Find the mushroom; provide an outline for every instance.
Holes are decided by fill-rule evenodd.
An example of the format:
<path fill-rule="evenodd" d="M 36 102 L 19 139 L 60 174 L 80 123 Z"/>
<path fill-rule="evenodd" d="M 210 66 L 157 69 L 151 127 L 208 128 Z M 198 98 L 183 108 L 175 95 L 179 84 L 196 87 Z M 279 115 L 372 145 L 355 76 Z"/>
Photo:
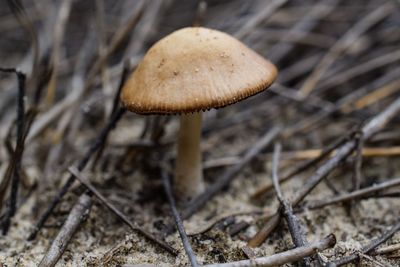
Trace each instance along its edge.
<path fill-rule="evenodd" d="M 277 70 L 274 65 L 233 37 L 220 31 L 199 27 L 188 27 L 176 31 L 163 38 L 152 46 L 134 72 L 130 76 L 122 89 L 121 100 L 124 106 L 130 111 L 141 114 L 181 114 L 180 123 L 174 181 L 174 190 L 177 197 L 181 199 L 189 199 L 202 193 L 205 189 L 203 178 L 200 145 L 202 116 L 201 112 L 214 108 L 220 108 L 235 103 L 258 93 L 269 87 L 277 76 Z"/>

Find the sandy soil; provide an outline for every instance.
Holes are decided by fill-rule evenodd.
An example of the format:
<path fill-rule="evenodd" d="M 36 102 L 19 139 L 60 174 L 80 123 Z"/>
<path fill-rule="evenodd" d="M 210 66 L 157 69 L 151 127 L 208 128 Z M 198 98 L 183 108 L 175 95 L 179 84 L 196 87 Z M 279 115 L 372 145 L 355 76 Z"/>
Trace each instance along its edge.
<path fill-rule="evenodd" d="M 188 262 L 177 233 L 167 237 L 166 241 L 179 251 L 179 256 L 175 258 L 160 248 L 147 241 L 140 235 L 133 233 L 96 200 L 88 218 L 75 235 L 57 266 L 115 266 L 126 263 L 133 264 L 145 263 L 163 266 L 188 266 Z M 337 236 L 337 246 L 322 253 L 328 259 L 333 259 L 359 250 L 361 246 L 390 227 L 400 215 L 400 202 L 396 199 L 383 198 L 365 200 L 352 204 L 351 209 L 347 206 L 335 205 L 312 211 L 308 210 L 297 213 L 309 241 L 319 240 L 332 232 Z M 159 233 L 163 226 L 170 222 L 169 208 L 163 197 L 161 183 L 154 177 L 150 178 L 139 171 L 123 176 L 108 173 L 98 174 L 86 172 L 86 174 L 108 198 L 127 214 L 150 232 Z M 23 205 L 14 219 L 10 233 L 0 239 L 0 262 L 5 266 L 15 266 L 22 267 L 35 266 L 39 263 L 60 225 L 65 219 L 69 210 L 77 198 L 76 194 L 79 190 L 75 186 L 45 228 L 33 242 L 24 241 L 36 220 L 33 214 L 39 204 L 44 206 L 53 192 L 48 191 L 41 195 L 33 194 Z M 238 176 L 230 189 L 209 202 L 207 206 L 185 223 L 187 233 L 197 232 L 220 214 L 234 214 L 240 211 L 246 212 L 257 211 L 263 208 L 265 212 L 273 212 L 278 204 L 273 196 L 264 197 L 262 201 L 255 202 L 249 200 L 249 196 L 261 185 L 270 179 L 270 156 L 263 156 Z M 191 237 L 191 242 L 200 264 L 234 261 L 247 258 L 242 250 L 246 245 L 246 240 L 256 233 L 262 222 L 255 223 L 258 217 L 252 214 L 233 217 L 235 223 L 245 221 L 252 225 L 232 238 L 226 229 L 222 231 L 215 227 L 211 230 Z M 287 249 L 293 246 L 286 225 L 282 224 L 261 247 L 253 250 L 256 256 L 270 255 Z M 381 170 L 395 169 L 400 165 L 399 159 L 385 159 L 379 158 L 366 161 L 364 172 L 376 182 L 387 178 L 386 173 L 376 173 L 376 166 L 380 166 Z M 330 181 L 342 191 L 351 179 L 351 171 L 341 171 L 330 176 Z M 282 186 L 287 197 L 301 186 L 309 173 L 305 173 Z M 319 199 L 332 196 L 331 190 L 323 182 L 306 200 Z M 399 266 L 398 258 L 389 259 L 383 256 L 373 258 L 386 266 Z M 237 149 L 230 149 L 230 155 L 236 155 L 243 147 L 244 139 L 233 140 Z M 222 147 L 207 155 L 208 159 L 218 158 Z M 282 160 L 282 173 L 288 166 L 299 163 Z M 217 177 L 221 170 L 209 170 L 205 176 Z M 400 234 L 396 234 L 387 244 L 400 243 Z M 359 266 L 376 266 L 374 262 L 364 259 Z M 125 130 L 122 126 L 113 136 L 120 134 Z"/>

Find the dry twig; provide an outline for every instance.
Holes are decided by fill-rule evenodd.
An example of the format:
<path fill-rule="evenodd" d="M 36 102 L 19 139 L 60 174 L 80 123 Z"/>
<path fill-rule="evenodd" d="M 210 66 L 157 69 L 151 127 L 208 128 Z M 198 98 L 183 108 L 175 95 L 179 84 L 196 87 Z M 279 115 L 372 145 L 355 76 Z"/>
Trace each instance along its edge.
<path fill-rule="evenodd" d="M 398 244 L 389 245 L 385 247 L 379 248 L 377 248 L 370 252 L 371 255 L 379 255 L 392 253 L 400 250 L 400 243 L 396 243 Z"/>
<path fill-rule="evenodd" d="M 90 208 L 92 204 L 91 198 L 88 194 L 83 194 L 78 200 L 75 204 L 70 213 L 63 226 L 60 230 L 56 237 L 53 241 L 45 255 L 41 261 L 38 267 L 50 267 L 55 266 L 59 259 L 62 255 L 74 234 L 78 228 L 82 221 L 84 221 L 90 211 Z"/>
<path fill-rule="evenodd" d="M 71 167 L 67 170 L 75 177 L 92 193 L 111 211 L 119 217 L 127 226 L 131 228 L 132 231 L 137 232 L 152 242 L 160 246 L 173 255 L 176 256 L 177 254 L 176 250 L 169 245 L 163 241 L 158 239 L 152 235 L 142 228 L 137 225 L 133 222 L 123 213 L 116 207 L 111 203 L 91 184 L 82 174 L 76 167 Z"/>
<path fill-rule="evenodd" d="M 188 233 L 187 232 L 188 236 L 193 236 L 203 234 L 210 230 L 211 229 L 216 225 L 221 222 L 227 220 L 236 216 L 248 215 L 259 214 L 268 214 L 268 211 L 258 210 L 253 210 L 251 211 L 240 211 L 223 213 L 219 215 L 212 219 L 212 221 L 207 223 L 205 226 L 201 226 L 197 229 Z"/>
<path fill-rule="evenodd" d="M 306 149 L 308 150 L 289 151 L 281 153 L 284 160 L 306 160 L 306 162 L 313 161 L 320 158 L 321 156 L 325 154 L 325 149 Z M 361 151 L 361 156 L 365 158 L 384 157 L 398 157 L 400 154 L 400 146 L 393 146 L 391 147 L 363 147 Z M 332 157 L 336 155 L 337 151 L 334 150 L 325 155 L 325 157 Z"/>
<path fill-rule="evenodd" d="M 302 247 L 308 244 L 305 236 L 302 231 L 300 224 L 296 216 L 294 215 L 291 204 L 285 199 L 281 190 L 279 183 L 278 173 L 279 161 L 281 151 L 281 147 L 280 143 L 275 143 L 274 148 L 274 153 L 272 163 L 272 179 L 276 195 L 279 202 L 282 208 L 281 213 L 284 217 L 287 223 L 293 242 L 296 247 Z M 306 266 L 310 266 L 311 260 L 308 258 L 304 258 L 302 263 Z"/>
<path fill-rule="evenodd" d="M 17 206 L 18 190 L 20 181 L 21 169 L 21 165 L 22 155 L 24 150 L 25 144 L 25 130 L 26 124 L 25 109 L 25 105 L 24 100 L 26 88 L 25 82 L 26 78 L 25 74 L 18 70 L 14 69 L 8 69 L 0 68 L 1 72 L 15 73 L 17 77 L 18 81 L 18 93 L 17 116 L 16 122 L 17 124 L 17 129 L 16 146 L 11 157 L 5 176 L 0 185 L 0 210 L 1 212 L 3 199 L 9 183 L 11 180 L 11 190 L 10 197 L 5 217 L 3 222 L 2 229 L 4 235 L 7 234 L 10 224 L 11 219 L 15 214 Z"/>
<path fill-rule="evenodd" d="M 309 203 L 304 207 L 311 209 L 316 209 L 324 207 L 328 205 L 330 205 L 357 199 L 363 198 L 369 196 L 374 193 L 390 188 L 400 185 L 400 178 L 397 178 L 369 187 L 354 191 L 353 192 L 337 196 L 333 198 L 318 201 L 318 200 Z"/>
<path fill-rule="evenodd" d="M 261 266 L 265 267 L 270 266 L 279 266 L 290 263 L 298 261 L 305 257 L 312 256 L 318 252 L 333 247 L 336 243 L 336 237 L 332 234 L 321 240 L 305 246 L 296 248 L 270 256 L 234 262 L 219 264 L 215 264 L 205 265 L 205 267 L 252 267 Z"/>
<path fill-rule="evenodd" d="M 166 171 L 164 170 L 163 169 L 161 174 L 166 195 L 168 199 L 174 219 L 177 228 L 183 244 L 185 250 L 190 262 L 192 267 L 197 267 L 199 266 L 197 262 L 196 257 L 190 244 L 188 237 L 184 228 L 183 222 L 179 213 L 177 209 L 174 197 L 172 191 L 170 182 L 169 177 Z"/>
<path fill-rule="evenodd" d="M 383 243 L 393 236 L 396 232 L 400 230 L 400 221 L 397 221 L 395 225 L 394 224 L 392 228 L 385 232 L 379 237 L 370 241 L 367 245 L 362 248 L 361 251 L 364 254 L 368 254 L 381 244 Z M 360 258 L 359 253 L 355 253 L 353 254 L 345 257 L 334 261 L 328 264 L 329 267 L 336 267 L 344 265 L 349 263 L 355 261 Z"/>

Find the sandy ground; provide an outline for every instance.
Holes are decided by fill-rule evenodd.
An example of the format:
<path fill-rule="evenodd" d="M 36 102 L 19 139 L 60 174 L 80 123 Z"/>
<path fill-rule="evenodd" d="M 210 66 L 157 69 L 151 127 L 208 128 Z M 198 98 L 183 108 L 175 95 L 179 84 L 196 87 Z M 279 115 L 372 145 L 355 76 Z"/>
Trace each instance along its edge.
<path fill-rule="evenodd" d="M 80 228 L 60 260 L 57 266 L 114 266 L 127 263 L 132 264 L 147 263 L 162 266 L 189 266 L 179 236 L 175 233 L 165 240 L 180 252 L 176 258 L 147 241 L 140 235 L 133 233 L 97 201 L 95 201 L 88 219 Z M 349 254 L 360 249 L 367 242 L 389 228 L 400 215 L 400 202 L 396 199 L 366 199 L 353 204 L 350 209 L 340 205 L 329 206 L 320 210 L 298 212 L 299 218 L 309 241 L 315 241 L 331 233 L 337 236 L 337 245 L 332 249 L 326 251 L 322 254 L 330 259 Z M 99 184 L 98 188 L 113 202 L 134 220 L 151 232 L 157 233 L 162 226 L 170 222 L 169 208 L 163 198 L 160 183 L 157 179 L 148 179 L 141 173 L 137 172 L 124 177 L 118 177 L 111 187 L 103 179 L 108 175 L 94 175 L 87 172 L 86 175 L 91 175 L 93 182 Z M 5 266 L 35 266 L 39 263 L 60 225 L 65 219 L 69 210 L 77 197 L 75 193 L 70 193 L 46 227 L 39 235 L 35 241 L 29 242 L 25 240 L 35 221 L 32 213 L 38 200 L 47 201 L 52 193 L 49 192 L 39 197 L 35 194 L 24 203 L 14 220 L 10 233 L 0 239 L 0 261 Z M 262 184 L 270 178 L 270 157 L 264 157 L 258 160 L 260 164 L 253 164 L 238 176 L 230 189 L 209 202 L 207 206 L 185 223 L 188 234 L 200 230 L 217 216 L 224 214 L 233 214 L 239 211 L 257 211 L 264 207 L 264 211 L 274 211 L 277 203 L 274 197 L 266 197 L 257 203 L 250 201 L 249 196 Z M 253 215 L 235 216 L 235 222 L 247 221 L 252 225 L 232 238 L 226 231 L 214 229 L 190 238 L 200 264 L 235 261 L 247 258 L 242 250 L 246 245 L 246 240 L 256 233 L 262 221 L 255 224 L 257 216 Z M 270 255 L 284 250 L 293 246 L 286 225 L 282 225 L 260 248 L 252 250 L 256 256 Z M 377 178 L 386 178 L 384 172 L 376 176 L 376 166 L 387 167 L 399 166 L 399 159 L 371 159 L 366 165 L 364 172 Z M 284 193 L 288 196 L 299 188 L 310 173 L 307 173 L 292 180 L 283 186 Z M 340 188 L 350 181 L 351 174 L 346 172 L 338 172 L 329 177 L 331 181 Z M 306 200 L 321 199 L 333 194 L 323 182 Z M 373 258 L 386 266 L 400 266 L 398 258 L 389 260 L 386 256 Z M 396 234 L 387 244 L 400 243 L 400 234 Z M 143 192 L 159 196 L 142 201 Z M 372 262 L 364 259 L 359 266 L 377 266 Z M 217 177 L 220 171 L 207 172 L 207 176 Z M 282 161 L 283 165 L 291 165 L 295 163 Z M 218 152 L 210 156 L 217 156 Z M 76 186 L 73 192 L 77 193 Z"/>

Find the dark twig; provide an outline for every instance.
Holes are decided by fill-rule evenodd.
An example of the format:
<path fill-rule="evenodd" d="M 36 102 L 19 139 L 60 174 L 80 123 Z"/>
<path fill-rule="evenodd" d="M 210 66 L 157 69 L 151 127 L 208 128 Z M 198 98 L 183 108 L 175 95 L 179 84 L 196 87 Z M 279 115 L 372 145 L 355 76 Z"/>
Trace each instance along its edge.
<path fill-rule="evenodd" d="M 202 194 L 189 203 L 189 205 L 182 213 L 182 218 L 186 219 L 193 215 L 196 211 L 202 207 L 212 198 L 225 188 L 236 178 L 238 173 L 251 161 L 263 150 L 270 144 L 273 139 L 277 137 L 280 132 L 280 128 L 274 127 L 268 131 L 251 147 L 247 150 L 240 163 L 236 164 L 231 168 L 226 171 L 222 176 Z"/>
<path fill-rule="evenodd" d="M 335 235 L 331 234 L 321 240 L 305 246 L 296 248 L 283 252 L 274 255 L 252 259 L 220 264 L 215 264 L 205 265 L 205 267 L 251 267 L 262 266 L 266 267 L 271 266 L 281 266 L 290 263 L 298 261 L 305 257 L 311 256 L 315 254 L 320 251 L 333 247 L 336 243 Z"/>
<path fill-rule="evenodd" d="M 21 72 L 16 70 L 16 74 L 18 79 L 18 93 L 17 116 L 17 143 L 21 148 L 22 151 L 24 147 L 24 138 L 25 116 L 25 107 L 24 100 L 26 88 L 25 90 L 25 84 L 26 76 Z M 21 154 L 18 160 L 14 174 L 13 178 L 11 194 L 10 205 L 10 216 L 13 216 L 15 214 L 15 210 L 17 198 L 19 182 L 20 169 L 21 167 L 22 152 L 21 150 Z"/>
<path fill-rule="evenodd" d="M 9 202 L 9 204 L 7 208 L 6 215 L 3 225 L 3 235 L 7 234 L 10 224 L 11 218 L 15 215 L 17 204 L 18 191 L 21 166 L 22 155 L 24 150 L 24 142 L 25 113 L 25 108 L 24 99 L 26 90 L 25 85 L 26 78 L 25 74 L 20 71 L 16 69 L 8 69 L 0 68 L 0 71 L 10 73 L 15 73 L 17 77 L 18 81 L 18 92 L 17 115 L 17 128 L 16 147 L 10 161 L 7 171 L 6 175 L 3 180 L 3 184 L 1 186 L 1 194 L 0 205 L 2 204 L 1 202 L 10 179 L 12 176 L 11 191 Z"/>
<path fill-rule="evenodd" d="M 110 132 L 116 125 L 119 120 L 125 112 L 125 108 L 120 108 L 110 119 L 108 123 L 103 129 L 98 136 L 91 145 L 82 160 L 78 164 L 77 168 L 81 171 L 83 170 L 93 155 L 97 150 L 104 142 L 107 138 Z M 42 215 L 38 221 L 31 234 L 29 235 L 28 240 L 33 240 L 53 211 L 54 209 L 61 200 L 75 180 L 75 177 L 71 174 L 68 179 L 63 186 L 57 193 L 46 210 Z"/>
<path fill-rule="evenodd" d="M 119 105 L 121 92 L 124 84 L 130 72 L 129 64 L 126 62 L 124 65 L 121 76 L 117 91 L 113 100 L 113 103 L 112 110 L 111 114 L 115 114 L 115 113 L 118 109 Z"/>
<path fill-rule="evenodd" d="M 287 223 L 293 242 L 296 247 L 301 247 L 306 246 L 307 242 L 306 238 L 302 232 L 301 227 L 297 218 L 294 214 L 292 208 L 291 204 L 285 199 L 282 193 L 279 183 L 278 172 L 279 164 L 279 160 L 281 152 L 281 145 L 278 141 L 274 146 L 274 150 L 272 162 L 272 179 L 277 198 L 282 208 L 282 213 Z M 305 258 L 302 263 L 306 266 L 310 266 L 310 258 Z"/>
<path fill-rule="evenodd" d="M 197 262 L 196 257 L 190 244 L 188 237 L 184 228 L 183 222 L 177 209 L 170 182 L 169 177 L 166 171 L 162 170 L 161 174 L 165 191 L 174 219 L 177 228 L 180 236 L 182 240 L 183 245 L 188 257 L 192 267 L 197 267 L 199 266 Z"/>
<path fill-rule="evenodd" d="M 188 236 L 193 236 L 203 234 L 210 230 L 216 225 L 219 229 L 222 224 L 225 229 L 229 224 L 234 223 L 235 219 L 234 218 L 235 216 L 248 215 L 254 215 L 258 214 L 260 215 L 269 213 L 267 212 L 269 211 L 257 210 L 253 210 L 251 211 L 240 211 L 225 213 L 223 213 L 219 215 L 214 218 L 206 225 L 189 233 L 188 232 Z"/>
<path fill-rule="evenodd" d="M 345 194 L 334 197 L 334 198 L 311 202 L 306 205 L 305 208 L 312 209 L 317 209 L 330 205 L 345 202 L 350 200 L 354 200 L 366 197 L 371 195 L 374 193 L 396 186 L 400 185 L 400 178 L 397 178 L 369 187 L 354 191 L 350 193 Z"/>
<path fill-rule="evenodd" d="M 88 194 L 83 194 L 78 200 L 72 209 L 65 222 L 63 226 L 56 237 L 53 241 L 45 255 L 39 265 L 39 267 L 50 267 L 55 266 L 57 262 L 65 250 L 71 239 L 81 223 L 85 220 L 90 211 L 91 204 L 92 204 L 91 198 Z"/>
<path fill-rule="evenodd" d="M 356 147 L 356 141 L 352 139 L 343 144 L 337 149 L 337 153 L 323 164 L 316 171 L 307 181 L 305 185 L 298 190 L 291 202 L 293 207 L 297 206 L 321 181 L 345 159 L 353 152 Z M 384 127 L 388 121 L 394 117 L 400 111 L 400 97 L 382 112 L 374 117 L 362 128 L 362 132 L 365 139 L 363 140 L 367 140 Z M 264 242 L 267 237 L 277 226 L 280 220 L 280 216 L 278 212 L 270 219 L 270 223 L 266 224 L 249 242 L 252 246 L 258 246 Z"/>
<path fill-rule="evenodd" d="M 384 192 L 371 196 L 373 195 L 369 196 L 363 197 L 363 199 L 370 198 L 400 198 L 400 191 L 398 190 L 396 191 Z"/>
<path fill-rule="evenodd" d="M 373 240 L 361 249 L 362 254 L 368 254 L 381 244 L 383 243 L 392 237 L 396 232 L 400 230 L 400 221 L 398 221 L 393 227 L 384 233 L 379 237 Z M 344 265 L 357 260 L 360 258 L 359 253 L 355 253 L 353 254 L 345 257 L 334 261 L 328 264 L 327 266 L 331 267 L 335 267 Z"/>
<path fill-rule="evenodd" d="M 239 221 L 241 222 L 236 223 L 232 226 L 228 228 L 228 232 L 231 237 L 235 236 L 236 235 L 240 232 L 244 230 L 250 226 L 250 224 L 244 221 Z"/>
<path fill-rule="evenodd" d="M 163 241 L 158 239 L 152 235 L 142 228 L 138 226 L 133 222 L 122 212 L 105 198 L 82 174 L 76 167 L 71 167 L 67 170 L 77 179 L 92 193 L 98 198 L 101 202 L 105 206 L 124 222 L 127 226 L 131 228 L 132 231 L 137 232 L 142 235 L 150 241 L 160 246 L 173 255 L 175 256 L 177 255 L 177 251 Z"/>

